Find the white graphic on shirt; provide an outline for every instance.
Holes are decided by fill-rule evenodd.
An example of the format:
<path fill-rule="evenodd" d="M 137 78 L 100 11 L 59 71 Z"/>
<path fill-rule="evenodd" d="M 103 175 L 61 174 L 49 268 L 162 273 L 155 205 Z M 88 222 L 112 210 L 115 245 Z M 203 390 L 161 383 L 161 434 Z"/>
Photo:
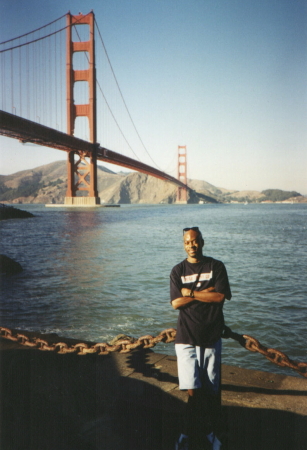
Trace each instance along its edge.
<path fill-rule="evenodd" d="M 181 276 L 182 285 L 183 284 L 187 284 L 195 282 L 198 276 L 198 274 L 195 274 L 191 275 Z M 199 278 L 199 282 L 204 281 L 206 281 L 212 279 L 213 275 L 213 273 L 212 271 L 208 273 L 201 273 Z M 200 286 L 200 283 L 198 283 L 197 286 Z"/>

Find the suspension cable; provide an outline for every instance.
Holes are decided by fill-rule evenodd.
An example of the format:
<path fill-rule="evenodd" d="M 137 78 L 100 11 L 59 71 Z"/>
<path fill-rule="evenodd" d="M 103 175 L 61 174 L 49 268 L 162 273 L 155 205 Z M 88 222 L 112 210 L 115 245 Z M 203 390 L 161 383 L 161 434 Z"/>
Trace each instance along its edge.
<path fill-rule="evenodd" d="M 136 158 L 140 161 L 140 158 L 138 157 L 129 143 L 122 130 L 116 119 L 114 114 L 104 94 L 100 84 L 96 76 L 96 82 L 99 89 L 102 95 L 112 117 L 122 136 L 130 149 Z M 80 42 L 81 40 L 81 39 L 77 29 L 75 26 L 75 31 L 79 39 Z M 85 55 L 88 62 L 89 64 L 89 58 L 87 54 L 87 52 Z"/>
<path fill-rule="evenodd" d="M 28 35 L 41 30 L 42 29 L 47 27 L 60 20 L 67 15 L 65 13 L 64 15 L 47 24 L 29 32 L 24 34 L 17 37 L 15 37 L 6 41 L 0 42 L 0 45 L 7 44 L 5 43 L 11 42 L 20 38 L 22 38 Z"/>
<path fill-rule="evenodd" d="M 129 143 L 115 117 L 107 100 L 97 79 L 96 78 L 96 82 L 99 89 L 102 95 L 109 110 L 120 132 L 130 149 L 138 160 L 141 161 L 139 157 L 138 157 Z"/>
<path fill-rule="evenodd" d="M 156 163 L 151 156 L 142 140 L 133 120 L 128 108 L 126 102 L 124 98 L 117 79 L 114 71 L 107 51 L 99 28 L 95 18 L 95 23 L 98 31 L 101 42 L 107 58 L 109 64 L 115 81 L 126 110 L 133 126 L 138 137 L 144 149 L 151 160 L 158 169 L 162 171 L 162 170 Z"/>
<path fill-rule="evenodd" d="M 73 24 L 66 25 L 66 26 L 56 31 L 42 37 L 34 39 L 28 42 L 18 45 L 2 50 L 0 50 L 0 53 L 3 53 L 8 51 L 13 50 L 17 48 L 25 46 L 47 38 L 63 31 L 68 28 L 76 25 L 82 19 L 78 20 Z M 88 12 L 87 16 L 89 14 Z M 7 42 L 9 42 L 8 40 Z"/>
<path fill-rule="evenodd" d="M 171 173 L 171 172 L 175 173 L 176 171 L 175 164 L 177 156 L 177 152 L 176 150 L 173 154 L 173 156 L 170 163 L 168 165 L 166 169 L 165 170 L 166 173 Z"/>

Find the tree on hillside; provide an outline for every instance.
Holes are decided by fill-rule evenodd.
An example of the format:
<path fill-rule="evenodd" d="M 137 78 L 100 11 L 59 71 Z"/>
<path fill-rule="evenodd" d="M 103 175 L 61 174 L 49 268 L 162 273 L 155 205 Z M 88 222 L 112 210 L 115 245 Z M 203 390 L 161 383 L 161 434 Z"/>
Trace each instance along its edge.
<path fill-rule="evenodd" d="M 289 198 L 301 196 L 301 194 L 295 191 L 286 191 L 275 189 L 268 189 L 261 192 L 266 196 L 263 198 L 261 198 L 261 201 L 271 201 L 275 202 L 288 200 Z"/>

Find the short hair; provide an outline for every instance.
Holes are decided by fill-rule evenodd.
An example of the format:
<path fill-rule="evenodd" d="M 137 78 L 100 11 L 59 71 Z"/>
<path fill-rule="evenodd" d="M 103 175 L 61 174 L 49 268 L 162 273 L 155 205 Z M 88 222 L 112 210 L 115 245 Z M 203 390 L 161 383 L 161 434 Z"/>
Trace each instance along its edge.
<path fill-rule="evenodd" d="M 202 240 L 203 238 L 201 231 L 200 232 L 199 227 L 186 227 L 188 228 L 184 228 L 183 231 L 183 236 L 187 231 L 191 230 L 196 231 L 199 235 Z"/>

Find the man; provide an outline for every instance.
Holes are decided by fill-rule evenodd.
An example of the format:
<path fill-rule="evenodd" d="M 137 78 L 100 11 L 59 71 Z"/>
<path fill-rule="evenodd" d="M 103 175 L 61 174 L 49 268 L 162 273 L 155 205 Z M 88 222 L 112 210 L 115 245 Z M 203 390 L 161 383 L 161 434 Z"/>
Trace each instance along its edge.
<path fill-rule="evenodd" d="M 184 421 L 182 433 L 176 445 L 176 450 L 197 449 L 210 449 L 217 450 L 221 449 L 221 443 L 216 435 L 220 410 L 220 377 L 221 355 L 221 335 L 224 327 L 223 306 L 225 298 L 230 300 L 231 294 L 226 268 L 222 262 L 203 255 L 204 240 L 198 227 L 192 227 L 183 229 L 184 248 L 188 257 L 172 269 L 170 276 L 170 287 L 171 303 L 174 309 L 179 309 L 179 313 L 175 346 L 177 357 L 179 384 L 180 390 L 187 390 L 189 395 Z"/>

